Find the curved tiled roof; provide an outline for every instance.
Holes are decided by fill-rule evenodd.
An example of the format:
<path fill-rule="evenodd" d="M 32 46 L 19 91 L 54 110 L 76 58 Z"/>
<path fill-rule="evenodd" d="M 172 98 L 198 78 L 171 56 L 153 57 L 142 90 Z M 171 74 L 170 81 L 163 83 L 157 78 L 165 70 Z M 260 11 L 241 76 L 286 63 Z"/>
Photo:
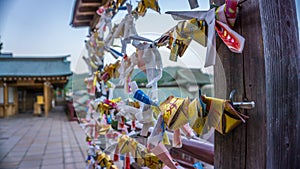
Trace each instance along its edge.
<path fill-rule="evenodd" d="M 0 77 L 14 76 L 23 77 L 44 76 L 67 76 L 72 74 L 71 70 L 70 69 L 70 62 L 66 60 L 70 55 L 63 56 L 43 57 L 35 57 L 27 56 L 23 57 L 17 56 L 19 57 L 14 57 L 11 55 L 1 55 L 0 53 Z"/>

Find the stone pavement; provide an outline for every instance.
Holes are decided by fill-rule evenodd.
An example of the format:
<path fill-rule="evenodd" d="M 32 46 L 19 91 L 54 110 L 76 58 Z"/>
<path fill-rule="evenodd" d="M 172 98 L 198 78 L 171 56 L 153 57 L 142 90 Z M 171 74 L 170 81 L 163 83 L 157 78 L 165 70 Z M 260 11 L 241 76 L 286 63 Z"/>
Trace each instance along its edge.
<path fill-rule="evenodd" d="M 50 113 L 48 117 L 37 117 L 30 114 L 19 114 L 13 117 L 0 119 L 0 169 L 75 169 L 85 169 L 85 156 L 87 148 L 84 131 L 80 127 L 77 122 L 69 122 L 62 106 L 55 107 Z"/>

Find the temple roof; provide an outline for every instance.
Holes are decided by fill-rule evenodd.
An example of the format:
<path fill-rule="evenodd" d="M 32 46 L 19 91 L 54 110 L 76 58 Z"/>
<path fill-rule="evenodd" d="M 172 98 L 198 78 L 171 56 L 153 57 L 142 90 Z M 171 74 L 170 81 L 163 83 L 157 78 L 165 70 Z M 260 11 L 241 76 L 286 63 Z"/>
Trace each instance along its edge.
<path fill-rule="evenodd" d="M 73 27 L 77 28 L 80 27 L 89 27 L 90 29 L 94 29 L 100 18 L 100 17 L 96 12 L 99 7 L 109 3 L 111 1 L 109 0 L 75 0 L 73 10 L 73 12 L 70 25 Z M 121 3 L 121 7 L 126 1 L 126 0 L 122 0 Z M 111 17 L 114 17 L 114 13 L 113 16 Z"/>
<path fill-rule="evenodd" d="M 69 55 L 63 56 L 41 57 L 26 56 L 24 57 L 15 57 L 11 55 L 6 55 L 0 54 L 0 77 L 30 77 L 39 76 L 43 77 L 52 76 L 68 76 L 72 74 L 72 73 L 70 69 L 70 61 L 67 61 L 67 57 L 69 57 Z"/>
<path fill-rule="evenodd" d="M 71 26 L 76 27 L 94 27 L 96 22 L 99 20 L 100 16 L 96 14 L 96 12 L 99 6 L 101 6 L 107 3 L 109 1 L 107 0 L 76 0 L 74 6 L 73 10 L 73 14 L 71 22 Z"/>

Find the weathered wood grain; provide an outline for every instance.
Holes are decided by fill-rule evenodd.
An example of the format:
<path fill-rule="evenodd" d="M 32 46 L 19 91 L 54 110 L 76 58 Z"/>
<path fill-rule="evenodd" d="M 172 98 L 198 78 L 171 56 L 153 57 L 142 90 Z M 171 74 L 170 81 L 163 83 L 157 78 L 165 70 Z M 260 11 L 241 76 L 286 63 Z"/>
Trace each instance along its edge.
<path fill-rule="evenodd" d="M 267 168 L 299 168 L 300 164 L 300 148 L 299 144 L 300 138 L 300 132 L 299 128 L 300 120 L 300 71 L 299 42 L 295 0 L 278 1 L 264 0 L 265 1 L 260 0 L 259 3 L 261 14 L 262 35 L 264 48 L 265 67 L 266 77 L 266 109 L 267 131 L 266 135 L 267 143 L 267 162 L 266 164 Z"/>
<path fill-rule="evenodd" d="M 299 42 L 295 4 L 295 0 L 279 1 L 263 0 L 257 1 L 253 0 L 249 0 L 244 3 L 240 9 L 238 19 L 234 30 L 240 33 L 246 40 L 244 51 L 241 55 L 231 53 L 222 42 L 217 46 L 220 59 L 215 67 L 215 89 L 216 97 L 223 97 L 228 94 L 233 89 L 237 89 L 238 93 L 236 100 L 253 100 L 256 104 L 256 108 L 244 112 L 250 116 L 250 118 L 247 123 L 240 126 L 231 133 L 225 136 L 215 133 L 215 168 L 245 169 L 260 168 L 297 168 L 300 164 L 300 132 L 299 128 L 300 120 L 300 71 Z M 226 87 L 222 75 L 222 67 L 224 67 L 224 72 L 226 80 Z M 218 4 L 225 3 L 220 0 Z"/>

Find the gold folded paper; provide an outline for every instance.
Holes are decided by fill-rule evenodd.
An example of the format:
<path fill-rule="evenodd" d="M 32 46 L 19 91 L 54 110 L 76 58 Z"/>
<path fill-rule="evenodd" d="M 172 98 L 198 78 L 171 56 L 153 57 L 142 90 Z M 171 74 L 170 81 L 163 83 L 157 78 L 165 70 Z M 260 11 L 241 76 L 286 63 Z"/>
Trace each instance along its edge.
<path fill-rule="evenodd" d="M 132 139 L 126 135 L 122 135 L 118 140 L 118 145 L 120 153 L 123 154 L 130 152 L 130 142 Z"/>
<path fill-rule="evenodd" d="M 145 4 L 144 6 L 141 0 L 140 3 L 139 1 L 137 8 L 133 11 L 135 12 L 140 16 L 145 16 L 145 14 L 147 10 Z"/>
<path fill-rule="evenodd" d="M 132 157 L 136 158 L 137 154 L 136 153 L 136 149 L 137 151 L 138 145 L 140 143 L 136 142 L 133 138 L 129 143 L 130 153 Z"/>
<path fill-rule="evenodd" d="M 155 11 L 160 13 L 160 8 L 158 4 L 157 0 L 143 0 L 141 1 L 143 5 L 147 8 L 153 9 Z"/>
<path fill-rule="evenodd" d="M 207 119 L 207 117 L 204 111 L 201 106 L 198 98 L 196 98 L 189 104 L 188 111 L 189 119 L 189 123 L 192 128 L 197 134 L 201 134 L 205 123 Z"/>
<path fill-rule="evenodd" d="M 171 145 L 169 137 L 167 133 L 168 132 L 164 132 L 163 139 L 162 141 L 164 145 Z"/>
<path fill-rule="evenodd" d="M 112 64 L 110 64 L 104 67 L 103 72 L 101 72 L 101 79 L 105 81 L 105 82 L 109 80 L 111 78 L 118 78 L 120 74 L 119 75 L 118 68 L 120 67 L 120 63 L 119 59 L 116 63 Z"/>
<path fill-rule="evenodd" d="M 100 153 L 102 154 L 98 154 L 97 157 L 97 164 L 101 166 L 102 167 L 107 167 L 105 168 L 110 169 L 113 165 L 113 163 L 111 159 L 110 160 L 110 156 L 109 156 L 104 153 Z"/>
<path fill-rule="evenodd" d="M 157 156 L 152 153 L 147 153 L 145 156 L 145 166 L 146 166 L 151 169 L 156 169 L 160 168 L 159 169 L 163 167 L 163 162 L 158 159 Z"/>
<path fill-rule="evenodd" d="M 191 42 L 191 40 L 194 40 L 203 46 L 207 46 L 207 29 L 204 21 L 199 21 L 196 19 L 191 19 L 189 20 L 179 22 L 174 28 L 173 28 L 168 32 L 170 37 L 169 40 L 169 47 L 171 51 L 169 59 L 173 61 L 177 61 L 178 56 L 182 57 Z"/>
<path fill-rule="evenodd" d="M 96 128 L 98 132 L 99 135 L 106 135 L 111 128 L 111 125 L 107 124 L 109 125 L 96 125 L 97 128 Z"/>
<path fill-rule="evenodd" d="M 99 110 L 101 115 L 105 114 L 109 114 L 109 111 L 111 108 L 108 104 L 101 102 L 98 104 L 98 108 Z"/>
<path fill-rule="evenodd" d="M 130 101 L 130 99 L 127 103 L 128 105 L 133 107 L 136 108 L 140 108 L 140 104 L 139 101 Z"/>
<path fill-rule="evenodd" d="M 163 162 L 158 159 L 153 153 L 149 153 L 146 147 L 143 145 L 139 143 L 134 139 L 126 135 L 122 135 L 118 140 L 119 153 L 121 154 L 130 153 L 131 155 L 135 160 L 138 165 L 142 167 L 142 166 L 146 166 L 152 169 L 162 168 L 163 164 Z"/>
<path fill-rule="evenodd" d="M 188 47 L 191 42 L 191 39 L 187 39 L 181 38 L 179 34 L 174 30 L 171 32 L 170 33 L 169 44 L 168 48 L 172 49 L 171 50 L 169 60 L 173 61 L 177 61 L 178 56 L 182 57 Z"/>
<path fill-rule="evenodd" d="M 245 119 L 249 118 L 249 117 L 241 113 L 234 108 L 232 106 L 229 100 L 226 100 L 208 97 L 203 96 L 201 97 L 206 106 L 206 110 L 209 113 L 206 124 L 207 123 L 213 126 L 219 133 L 223 134 L 227 134 L 243 122 L 245 122 Z M 202 130 L 207 130 L 208 128 L 204 129 Z"/>
<path fill-rule="evenodd" d="M 176 28 L 176 32 L 180 35 L 180 38 L 185 39 L 192 39 L 199 43 L 200 44 L 205 47 L 207 44 L 207 30 L 204 21 L 198 21 L 196 18 L 188 20 L 179 22 L 175 28 Z"/>
<path fill-rule="evenodd" d="M 136 141 L 133 145 L 132 143 L 132 149 L 134 152 L 130 154 L 132 155 L 139 166 L 145 166 L 145 162 L 144 158 L 145 156 L 148 152 L 147 148 L 143 145 L 137 142 Z M 136 143 L 136 147 L 135 145 Z"/>
<path fill-rule="evenodd" d="M 162 112 L 164 121 L 168 127 L 169 129 L 174 130 L 181 128 L 181 127 L 187 123 L 188 123 L 188 114 L 187 116 L 189 100 L 188 98 L 178 98 L 173 96 L 169 96 L 165 101 L 161 103 L 160 108 Z"/>

